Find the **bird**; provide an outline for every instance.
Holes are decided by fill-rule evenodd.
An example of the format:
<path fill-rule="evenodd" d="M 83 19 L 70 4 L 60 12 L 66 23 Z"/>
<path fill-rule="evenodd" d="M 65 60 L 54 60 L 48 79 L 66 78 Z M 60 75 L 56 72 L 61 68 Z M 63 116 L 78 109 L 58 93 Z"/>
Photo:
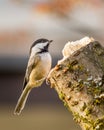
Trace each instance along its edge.
<path fill-rule="evenodd" d="M 21 112 L 24 108 L 25 104 L 29 94 L 33 88 L 41 86 L 44 81 L 46 78 L 51 68 L 52 60 L 51 56 L 48 50 L 50 43 L 52 43 L 53 40 L 49 40 L 44 38 L 41 38 L 39 39 L 34 42 L 33 43 L 30 48 L 29 58 L 27 66 L 25 75 L 23 85 L 23 90 L 20 96 L 20 98 L 19 98 L 15 108 L 14 113 L 16 115 L 20 115 Z"/>

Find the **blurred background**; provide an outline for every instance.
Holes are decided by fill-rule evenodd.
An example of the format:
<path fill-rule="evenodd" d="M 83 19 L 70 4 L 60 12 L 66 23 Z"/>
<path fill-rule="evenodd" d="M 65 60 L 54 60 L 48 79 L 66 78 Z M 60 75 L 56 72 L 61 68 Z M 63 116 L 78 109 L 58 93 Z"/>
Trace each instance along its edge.
<path fill-rule="evenodd" d="M 7 130 L 30 130 L 35 129 L 40 130 L 44 129 L 47 130 L 61 130 L 65 129 L 80 130 L 79 126 L 74 122 L 72 116 L 64 106 L 62 102 L 59 99 L 57 94 L 54 89 L 52 89 L 44 83 L 42 87 L 34 89 L 31 93 L 25 108 L 21 115 L 19 117 L 13 115 L 14 108 L 21 93 L 23 80 L 28 59 L 29 49 L 30 45 L 38 38 L 46 38 L 54 41 L 50 48 L 50 52 L 52 56 L 53 62 L 54 67 L 58 60 L 62 58 L 61 51 L 67 41 L 74 41 L 82 38 L 85 36 L 90 36 L 94 38 L 99 41 L 104 46 L 104 1 L 102 0 L 41 0 L 0 0 L 0 85 L 0 129 Z"/>

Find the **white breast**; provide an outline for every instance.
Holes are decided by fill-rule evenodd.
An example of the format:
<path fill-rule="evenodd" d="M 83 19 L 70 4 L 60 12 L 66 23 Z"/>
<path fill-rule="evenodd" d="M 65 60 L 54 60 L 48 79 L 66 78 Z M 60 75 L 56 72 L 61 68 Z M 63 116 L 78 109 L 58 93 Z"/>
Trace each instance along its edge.
<path fill-rule="evenodd" d="M 48 52 L 46 53 L 44 53 L 40 54 L 41 58 L 41 61 L 42 65 L 44 68 L 47 74 L 48 74 L 51 68 L 52 61 L 51 56 Z"/>

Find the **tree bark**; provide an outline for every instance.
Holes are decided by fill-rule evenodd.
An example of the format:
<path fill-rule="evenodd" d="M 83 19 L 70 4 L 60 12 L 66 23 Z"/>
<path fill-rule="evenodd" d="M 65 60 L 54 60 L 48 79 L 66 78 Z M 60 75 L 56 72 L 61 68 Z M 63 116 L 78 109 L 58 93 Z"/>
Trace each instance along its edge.
<path fill-rule="evenodd" d="M 54 88 L 57 92 L 59 96 L 59 98 L 63 101 L 65 106 L 71 111 L 74 117 L 74 120 L 80 125 L 83 130 L 104 130 L 104 47 L 102 47 L 98 41 L 92 40 L 87 45 L 83 46 L 85 44 L 83 40 L 82 43 L 82 47 L 78 49 L 71 54 L 66 57 L 64 57 L 62 61 L 57 64 L 50 72 L 48 77 L 47 80 L 50 84 L 52 88 Z M 65 53 L 65 50 L 62 51 Z"/>

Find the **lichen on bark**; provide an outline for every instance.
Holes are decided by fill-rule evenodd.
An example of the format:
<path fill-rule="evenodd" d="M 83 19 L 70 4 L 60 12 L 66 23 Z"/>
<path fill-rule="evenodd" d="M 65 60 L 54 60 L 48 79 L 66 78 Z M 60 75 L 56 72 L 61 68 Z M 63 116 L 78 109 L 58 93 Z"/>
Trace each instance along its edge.
<path fill-rule="evenodd" d="M 59 98 L 63 101 L 65 106 L 72 112 L 74 120 L 80 125 L 83 130 L 104 130 L 104 47 L 101 46 L 99 42 L 98 42 L 94 40 L 93 41 L 83 47 L 82 47 L 69 56 L 70 57 L 65 58 L 54 67 L 51 71 L 47 79 L 51 86 L 53 88 L 58 92 Z"/>

